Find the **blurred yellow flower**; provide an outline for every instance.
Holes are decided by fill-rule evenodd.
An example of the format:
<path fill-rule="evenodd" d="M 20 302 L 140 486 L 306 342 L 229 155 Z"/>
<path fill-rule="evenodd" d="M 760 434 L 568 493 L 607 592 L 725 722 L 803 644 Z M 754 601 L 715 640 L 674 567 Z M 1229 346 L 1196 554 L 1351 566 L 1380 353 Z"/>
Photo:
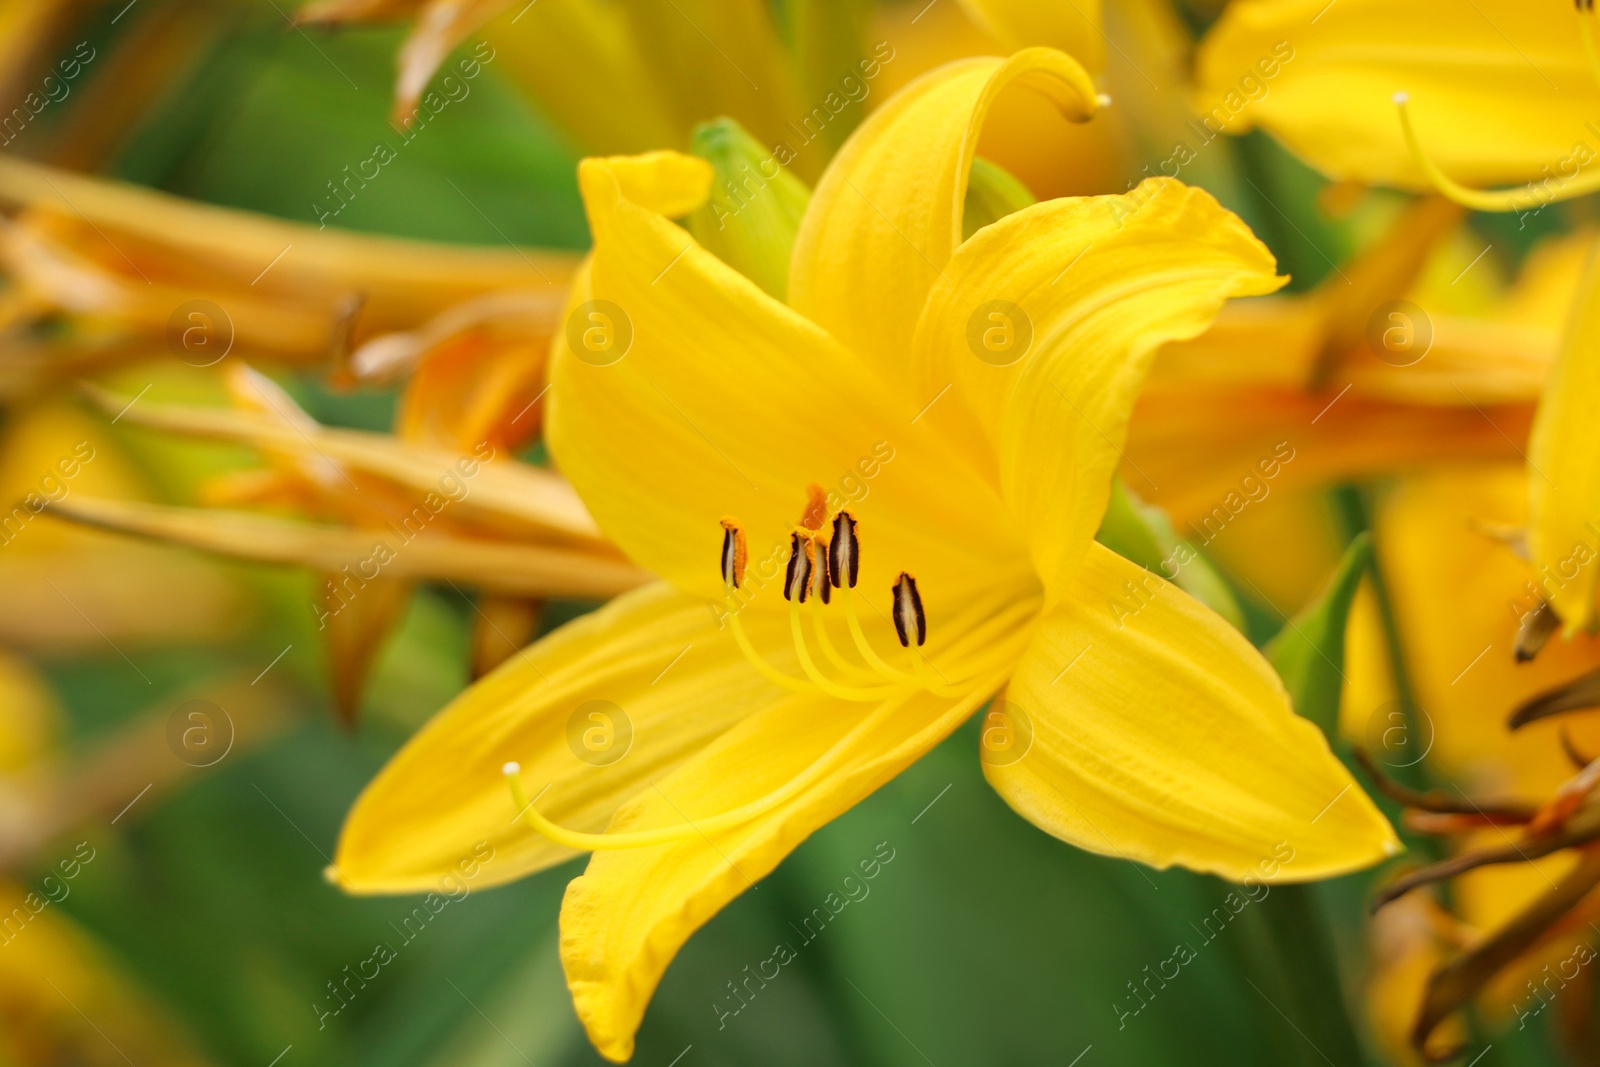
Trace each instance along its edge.
<path fill-rule="evenodd" d="M 1591 4 L 1508 0 L 1476 0 L 1468 11 L 1441 0 L 1234 0 L 1208 35 L 1198 57 L 1197 80 L 1202 100 L 1227 99 L 1237 102 L 1216 118 L 1218 127 L 1237 134 L 1259 125 L 1329 177 L 1417 189 L 1435 188 L 1478 210 L 1527 210 L 1600 189 L 1600 63 L 1595 48 L 1595 13 Z M 1271 78 L 1259 74 L 1256 64 L 1284 48 L 1293 57 Z M 1468 186 L 1513 183 L 1505 192 L 1480 192 Z"/>

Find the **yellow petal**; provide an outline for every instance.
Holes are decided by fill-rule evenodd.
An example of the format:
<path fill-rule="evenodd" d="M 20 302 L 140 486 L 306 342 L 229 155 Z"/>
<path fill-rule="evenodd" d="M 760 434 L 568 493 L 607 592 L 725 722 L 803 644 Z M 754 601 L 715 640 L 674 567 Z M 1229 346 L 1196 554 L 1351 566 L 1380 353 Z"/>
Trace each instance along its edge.
<path fill-rule="evenodd" d="M 760 678 L 702 602 L 659 583 L 626 595 L 544 637 L 474 685 L 430 721 L 366 788 L 347 817 L 334 862 L 342 886 L 358 894 L 432 890 L 463 861 L 470 861 L 481 841 L 494 853 L 474 885 L 505 883 L 566 859 L 574 853 L 537 835 L 518 819 L 501 767 L 508 761 L 519 761 L 531 797 L 550 787 L 536 802 L 546 818 L 579 831 L 600 832 L 621 803 L 699 750 L 746 715 L 788 695 Z M 766 646 L 788 637 L 751 619 L 752 637 Z"/>
<path fill-rule="evenodd" d="M 246 560 L 306 566 L 354 576 L 458 581 L 505 594 L 602 599 L 640 586 L 649 576 L 608 552 L 452 536 L 429 528 L 419 516 L 412 525 L 368 529 L 314 524 L 250 513 L 104 500 L 74 495 L 48 509 L 52 515 L 99 528 L 122 531 Z M 341 578 L 363 586 L 359 577 Z"/>
<path fill-rule="evenodd" d="M 733 897 L 751 887 L 815 829 L 841 814 L 903 769 L 953 730 L 988 694 L 978 693 L 953 705 L 923 694 L 843 746 L 843 763 L 821 782 L 777 810 L 737 828 L 668 845 L 595 853 L 584 875 L 569 884 L 561 911 L 561 955 L 578 1014 L 600 1054 L 620 1063 L 632 1055 L 634 1035 L 660 977 L 683 942 Z M 608 830 L 615 832 L 692 822 L 757 799 L 792 780 L 838 744 L 863 717 L 859 710 L 847 713 L 834 702 L 801 693 L 758 712 L 620 810 Z"/>
<path fill-rule="evenodd" d="M 774 8 L 765 0 L 631 0 L 624 7 L 642 66 L 653 76 L 655 94 L 673 114 L 680 132 L 675 142 L 682 144 L 693 125 L 725 115 L 734 117 L 763 140 L 772 143 L 791 134 L 786 124 L 805 122 L 806 108 L 822 101 L 800 101 L 793 85 L 790 59 L 778 37 Z M 820 156 L 815 148 L 800 154 L 809 166 L 799 172 L 808 178 Z M 851 72 L 846 68 L 832 73 L 836 79 Z"/>
<path fill-rule="evenodd" d="M 1371 865 L 1399 849 L 1392 829 L 1338 761 L 1315 726 L 1293 713 L 1281 683 L 1263 658 L 1237 631 L 1183 592 L 1102 547 L 1094 544 L 1071 593 L 1039 627 L 1033 645 L 1004 692 L 1015 737 L 1002 758 L 986 758 L 985 774 L 1010 805 L 1047 832 L 1086 849 L 1164 868 L 1174 863 L 1234 880 L 1301 881 L 1335 875 Z M 1031 726 L 1032 744 L 1012 759 L 1026 728 Z"/>
<path fill-rule="evenodd" d="M 673 151 L 656 151 L 637 155 L 609 157 L 599 161 L 615 178 L 622 195 L 647 210 L 672 218 L 688 215 L 705 202 L 715 174 L 710 163 L 700 158 Z"/>
<path fill-rule="evenodd" d="M 606 0 L 567 0 L 510 8 L 485 31 L 496 50 L 498 71 L 523 89 L 542 113 L 549 114 L 584 151 L 594 153 L 636 152 L 684 142 L 688 130 L 679 126 L 665 90 L 656 84 L 644 61 L 644 52 L 660 42 L 639 38 L 633 31 L 626 6 Z"/>
<path fill-rule="evenodd" d="M 928 293 L 960 242 L 967 182 L 983 122 L 997 95 L 1013 84 L 1042 92 L 1072 121 L 1087 121 L 1098 107 L 1094 89 L 1082 67 L 1062 53 L 1031 48 L 1008 59 L 978 58 L 953 62 L 923 76 L 890 99 L 851 136 L 818 184 L 796 240 L 790 274 L 790 303 L 840 340 L 892 382 L 905 375 L 912 334 Z"/>
<path fill-rule="evenodd" d="M 1596 625 L 1596 590 L 1600 583 L 1600 434 L 1595 433 L 1594 416 L 1600 403 L 1600 260 L 1592 256 L 1579 290 L 1574 313 L 1556 363 L 1541 398 L 1528 445 L 1530 507 L 1529 544 L 1535 566 L 1545 575 L 1547 598 L 1567 624 L 1568 632 Z"/>
<path fill-rule="evenodd" d="M 1099 71 L 1105 63 L 1105 39 L 1100 26 L 1100 0 L 1065 0 L 1059 3 L 1048 0 L 961 0 L 961 5 L 973 20 L 1009 49 L 1014 51 L 1029 46 L 1047 46 L 1070 54 L 1089 71 Z"/>
<path fill-rule="evenodd" d="M 883 599 L 901 568 L 918 575 L 925 599 L 958 597 L 1024 580 L 1025 561 L 993 491 L 927 423 L 916 421 L 918 401 L 885 385 L 832 339 L 697 245 L 684 230 L 625 198 L 607 162 L 587 160 L 579 173 L 595 239 L 590 279 L 576 288 L 568 327 L 553 350 L 548 419 L 551 453 L 605 530 L 631 559 L 658 575 L 720 602 L 724 591 L 716 560 L 722 537 L 721 517 L 734 516 L 748 532 L 753 588 L 775 579 L 787 559 L 792 528 L 806 506 L 808 484 L 821 486 L 833 507 L 850 505 L 861 522 L 863 585 Z M 781 603 L 773 593 L 755 603 Z"/>
<path fill-rule="evenodd" d="M 1052 597 L 1060 595 L 1100 523 L 1138 392 L 1158 345 L 1205 330 L 1227 297 L 1266 293 L 1280 286 L 1272 256 L 1237 217 L 1221 208 L 1209 194 L 1168 179 L 1151 179 L 1126 196 L 1055 200 L 1029 207 L 979 231 L 957 250 L 934 287 L 916 336 L 915 357 L 928 395 L 953 384 L 955 399 L 973 412 L 998 464 L 999 480 L 1010 506 L 1027 532 L 1034 563 Z M 933 417 L 945 426 L 955 404 Z"/>
<path fill-rule="evenodd" d="M 1231 4 L 1200 48 L 1197 105 L 1208 128 L 1238 133 L 1260 125 L 1329 177 L 1424 188 L 1431 184 L 1405 142 L 1393 95 L 1406 92 L 1418 137 L 1427 154 L 1450 178 L 1472 185 L 1545 181 L 1548 166 L 1554 191 L 1594 162 L 1600 138 L 1585 126 L 1600 112 L 1600 89 L 1584 57 L 1579 34 L 1580 13 L 1568 4 L 1528 5 L 1522 0 L 1477 0 L 1467 9 L 1442 0 L 1398 4 L 1383 0 L 1245 0 Z M 1574 155 L 1579 143 L 1587 144 L 1586 157 Z"/>

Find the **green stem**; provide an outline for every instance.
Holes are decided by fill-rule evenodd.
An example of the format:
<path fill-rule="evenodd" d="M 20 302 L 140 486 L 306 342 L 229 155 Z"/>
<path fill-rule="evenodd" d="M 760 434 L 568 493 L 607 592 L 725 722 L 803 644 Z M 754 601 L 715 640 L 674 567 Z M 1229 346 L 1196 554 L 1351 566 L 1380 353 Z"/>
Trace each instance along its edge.
<path fill-rule="evenodd" d="M 1290 1025 L 1281 1043 L 1289 1062 L 1307 1067 L 1324 1067 L 1328 1061 L 1343 1067 L 1363 1067 L 1369 1060 L 1351 1016 L 1322 900 L 1313 885 L 1276 885 L 1248 910 L 1253 913 L 1244 955 L 1249 979 L 1258 987 L 1255 995 L 1270 1002 L 1261 1004 L 1263 1018 L 1277 1018 L 1280 1012 Z"/>

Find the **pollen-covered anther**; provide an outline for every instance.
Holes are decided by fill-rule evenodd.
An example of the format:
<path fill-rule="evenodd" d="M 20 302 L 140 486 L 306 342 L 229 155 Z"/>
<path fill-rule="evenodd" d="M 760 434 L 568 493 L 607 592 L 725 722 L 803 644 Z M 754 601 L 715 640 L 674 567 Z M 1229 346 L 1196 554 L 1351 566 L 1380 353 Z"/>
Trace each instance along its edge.
<path fill-rule="evenodd" d="M 830 543 L 825 532 L 819 531 L 812 534 L 811 538 L 814 548 L 815 570 L 814 574 L 816 594 L 824 605 L 831 603 L 831 593 L 833 586 L 830 580 L 831 563 L 830 558 Z"/>
<path fill-rule="evenodd" d="M 720 558 L 720 566 L 725 586 L 736 589 L 741 587 L 747 563 L 748 555 L 747 544 L 743 528 L 738 521 L 730 517 L 724 517 L 721 521 L 724 532 Z"/>
<path fill-rule="evenodd" d="M 799 524 L 807 530 L 818 531 L 822 529 L 827 519 L 827 493 L 818 483 L 812 483 L 807 486 L 807 504 L 801 516 Z"/>
<path fill-rule="evenodd" d="M 859 542 L 856 530 L 857 522 L 849 511 L 840 511 L 833 519 L 832 537 L 829 543 L 829 579 L 833 587 L 838 588 L 845 584 L 852 589 L 857 585 L 859 566 Z"/>
<path fill-rule="evenodd" d="M 899 640 L 903 647 L 910 647 L 914 641 L 920 648 L 926 641 L 926 622 L 924 610 L 915 579 L 909 573 L 902 571 L 893 586 L 893 619 Z"/>
<path fill-rule="evenodd" d="M 790 556 L 787 567 L 784 589 L 784 599 L 795 602 L 804 603 L 809 593 L 814 566 L 814 545 L 809 535 L 795 530 L 791 535 L 792 543 Z"/>

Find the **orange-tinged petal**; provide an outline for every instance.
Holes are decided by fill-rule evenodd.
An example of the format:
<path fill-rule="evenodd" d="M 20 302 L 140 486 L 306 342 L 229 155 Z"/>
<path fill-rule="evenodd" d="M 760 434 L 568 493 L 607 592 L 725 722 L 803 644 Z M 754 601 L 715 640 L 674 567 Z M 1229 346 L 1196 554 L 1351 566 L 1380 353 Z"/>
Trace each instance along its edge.
<path fill-rule="evenodd" d="M 328 571 L 391 578 L 456 581 L 512 595 L 602 599 L 642 585 L 649 575 L 608 551 L 453 536 L 420 524 L 369 529 L 308 523 L 249 512 L 188 508 L 72 496 L 50 508 L 51 514 L 86 525 L 138 535 L 247 560 L 314 567 Z M 358 578 L 340 577 L 361 584 Z"/>
<path fill-rule="evenodd" d="M 0 201 L 26 209 L 17 225 L 35 249 L 33 259 L 8 257 L 8 267 L 24 267 L 22 282 L 54 301 L 87 292 L 84 271 L 62 273 L 61 263 L 93 265 L 106 309 L 147 334 L 164 338 L 175 310 L 188 301 L 205 298 L 223 309 L 240 349 L 252 345 L 286 359 L 327 359 L 356 292 L 364 298 L 352 334 L 357 344 L 376 333 L 408 328 L 459 302 L 499 289 L 562 292 L 579 264 L 577 254 L 515 249 L 484 249 L 339 232 L 190 201 L 148 189 L 46 167 L 9 157 L 0 161 Z"/>
<path fill-rule="evenodd" d="M 295 427 L 278 412 L 267 415 L 196 405 L 162 404 L 145 401 L 130 406 L 126 399 L 97 388 L 85 387 L 86 394 L 103 408 L 132 423 L 202 438 L 241 442 L 298 456 L 308 461 L 336 461 L 354 470 L 372 474 L 415 492 L 419 504 L 430 493 L 438 495 L 452 488 L 447 480 L 462 481 L 468 489 L 459 500 L 452 500 L 453 515 L 479 520 L 493 528 L 572 544 L 593 546 L 603 543 L 598 529 L 569 484 L 550 470 L 521 463 L 492 463 L 495 454 L 483 446 L 469 456 L 396 439 L 390 435 L 312 425 Z M 336 484 L 350 485 L 335 473 Z"/>

